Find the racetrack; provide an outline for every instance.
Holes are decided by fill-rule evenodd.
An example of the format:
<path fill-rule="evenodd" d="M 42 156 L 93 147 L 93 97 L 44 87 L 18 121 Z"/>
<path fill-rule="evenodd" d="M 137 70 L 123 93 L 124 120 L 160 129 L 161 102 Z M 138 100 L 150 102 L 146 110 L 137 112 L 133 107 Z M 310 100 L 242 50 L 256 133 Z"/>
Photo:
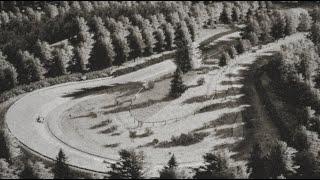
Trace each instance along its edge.
<path fill-rule="evenodd" d="M 59 131 L 59 127 L 50 129 L 48 128 L 56 125 L 53 120 L 61 114 L 63 110 L 93 96 L 88 96 L 76 99 L 64 95 L 73 93 L 83 88 L 91 88 L 109 85 L 143 81 L 153 80 L 174 72 L 176 67 L 170 59 L 163 62 L 132 73 L 114 78 L 106 78 L 80 82 L 75 82 L 58 85 L 34 91 L 26 95 L 11 106 L 6 115 L 7 126 L 13 135 L 24 145 L 33 151 L 41 155 L 54 160 L 58 152 L 61 147 L 68 157 L 68 164 L 80 168 L 100 172 L 104 172 L 108 171 L 108 165 L 104 162 L 113 163 L 116 158 L 112 159 L 82 150 L 78 148 L 79 144 L 66 144 L 58 138 L 64 135 Z M 186 99 L 189 94 L 192 95 L 197 93 L 190 91 L 186 93 L 182 99 L 174 101 L 169 105 L 154 115 L 154 119 L 161 120 L 165 120 L 172 116 L 176 116 L 180 110 L 182 115 L 187 110 L 192 107 L 187 106 L 181 108 L 179 105 L 183 98 Z M 239 68 L 235 69 L 239 63 L 245 64 L 253 62 L 257 56 L 268 51 L 277 50 L 280 44 L 285 42 L 279 41 L 273 45 L 269 45 L 255 53 L 249 53 L 238 57 L 238 61 L 226 67 L 235 74 Z M 213 72 L 212 77 L 208 77 L 210 80 L 216 82 L 212 86 L 217 85 L 228 72 L 221 69 Z M 45 123 L 36 123 L 36 119 L 39 115 L 45 117 Z M 295 40 L 301 36 L 300 34 L 287 39 Z M 203 113 L 203 122 L 208 119 Z M 213 143 L 210 139 L 203 143 Z M 187 119 L 191 122 L 194 122 L 194 119 Z M 203 87 L 203 92 L 206 92 L 206 88 Z M 180 124 L 186 125 L 185 121 Z M 195 108 L 200 105 L 195 104 Z M 202 91 L 196 91 L 201 94 Z M 89 146 L 84 143 L 83 146 Z M 195 119 L 199 120 L 199 116 Z M 211 112 L 212 115 L 216 112 Z M 49 122 L 52 125 L 48 126 Z M 203 151 L 208 149 L 203 148 Z M 212 147 L 205 147 L 210 149 Z M 180 126 L 176 128 L 182 128 Z"/>
<path fill-rule="evenodd" d="M 24 145 L 35 152 L 54 160 L 60 148 L 64 150 L 68 158 L 68 164 L 85 169 L 93 170 L 99 172 L 107 172 L 107 165 L 103 162 L 105 161 L 113 163 L 113 160 L 84 152 L 65 144 L 57 139 L 55 136 L 59 136 L 59 132 L 55 132 L 54 136 L 49 130 L 47 124 L 49 121 L 46 120 L 58 116 L 59 112 L 56 110 L 63 105 L 71 105 L 75 104 L 80 100 L 67 97 L 62 97 L 66 94 L 78 91 L 83 88 L 89 88 L 115 84 L 119 84 L 129 82 L 139 82 L 157 79 L 158 78 L 171 73 L 175 71 L 175 65 L 170 59 L 163 62 L 138 71 L 114 78 L 106 78 L 80 82 L 75 82 L 58 85 L 34 91 L 26 95 L 11 106 L 6 115 L 6 119 L 7 125 L 11 133 Z M 38 123 L 36 120 L 39 115 L 45 118 L 45 123 Z"/>

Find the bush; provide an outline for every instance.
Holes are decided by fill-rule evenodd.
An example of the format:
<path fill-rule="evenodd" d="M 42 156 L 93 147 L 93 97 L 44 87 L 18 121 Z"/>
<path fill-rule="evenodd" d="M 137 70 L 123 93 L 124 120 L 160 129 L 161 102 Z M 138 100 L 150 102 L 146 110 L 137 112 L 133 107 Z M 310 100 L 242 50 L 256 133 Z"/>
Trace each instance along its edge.
<path fill-rule="evenodd" d="M 154 144 L 154 145 L 159 143 L 159 140 L 157 139 L 153 139 L 152 144 Z"/>
<path fill-rule="evenodd" d="M 201 141 L 211 133 L 207 133 L 201 132 L 199 133 L 190 133 L 186 134 L 182 133 L 181 135 L 176 137 L 174 136 L 171 137 L 171 141 L 170 142 L 166 141 L 160 142 L 156 147 L 162 148 L 166 148 L 174 146 L 186 146 L 191 145 L 197 143 Z"/>
<path fill-rule="evenodd" d="M 149 81 L 143 84 L 143 85 L 145 89 L 149 90 L 154 88 L 155 84 L 155 82 L 153 81 Z"/>
<path fill-rule="evenodd" d="M 237 54 L 237 52 L 234 46 L 232 46 L 228 48 L 228 53 L 231 58 L 235 58 L 235 57 Z"/>
<path fill-rule="evenodd" d="M 199 78 L 197 81 L 197 85 L 200 86 L 204 84 L 205 83 L 205 79 L 203 78 Z"/>
<path fill-rule="evenodd" d="M 219 66 L 222 67 L 226 65 L 227 65 L 227 64 L 230 59 L 229 55 L 225 52 L 224 51 L 220 58 L 219 62 Z"/>
<path fill-rule="evenodd" d="M 137 137 L 137 132 L 135 131 L 129 131 L 129 136 L 132 140 L 133 139 Z"/>

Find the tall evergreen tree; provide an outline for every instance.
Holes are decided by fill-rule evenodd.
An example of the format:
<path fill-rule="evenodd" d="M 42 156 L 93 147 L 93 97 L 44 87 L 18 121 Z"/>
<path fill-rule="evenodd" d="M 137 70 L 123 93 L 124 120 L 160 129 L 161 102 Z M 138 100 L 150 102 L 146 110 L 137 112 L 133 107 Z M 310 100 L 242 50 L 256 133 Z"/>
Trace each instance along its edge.
<path fill-rule="evenodd" d="M 308 179 L 315 179 L 319 178 L 320 174 L 320 163 L 318 159 L 310 152 L 306 151 L 300 151 L 299 153 L 298 151 L 295 157 L 295 163 L 298 167 L 299 166 L 295 175 L 295 178 Z"/>
<path fill-rule="evenodd" d="M 320 89 L 320 65 L 318 65 L 318 66 L 315 71 L 316 71 L 316 72 L 313 78 L 315 78 L 313 80 L 315 84 L 315 88 Z"/>
<path fill-rule="evenodd" d="M 216 154 L 208 153 L 203 157 L 204 159 L 204 165 L 194 169 L 195 172 L 194 179 L 215 179 L 219 178 L 220 179 L 224 179 L 233 178 L 233 174 L 230 171 L 227 165 L 226 159 L 222 156 L 220 154 Z"/>
<path fill-rule="evenodd" d="M 71 61 L 72 61 L 74 55 L 73 51 L 73 47 L 68 43 L 66 44 L 65 44 L 61 47 L 55 48 L 53 51 L 53 65 L 50 69 L 48 73 L 51 76 L 55 77 L 56 76 L 65 75 L 69 72 L 67 70 Z"/>
<path fill-rule="evenodd" d="M 264 156 L 263 156 L 260 144 L 255 144 L 250 154 L 250 157 L 247 165 L 248 169 L 247 169 L 249 174 L 250 172 L 249 178 L 252 179 L 262 179 L 267 177 L 267 171 L 266 167 L 265 160 Z"/>
<path fill-rule="evenodd" d="M 165 36 L 163 30 L 160 28 L 155 31 L 155 36 L 154 34 L 156 42 L 155 46 L 155 50 L 158 52 L 162 52 L 164 50 L 166 42 L 165 44 Z"/>
<path fill-rule="evenodd" d="M 230 59 L 230 57 L 228 53 L 224 52 L 223 53 L 220 58 L 219 62 L 219 66 L 221 67 L 226 66 L 228 62 Z"/>
<path fill-rule="evenodd" d="M 236 6 L 235 5 L 232 9 L 232 13 L 231 17 L 233 22 L 239 22 L 240 20 L 240 11 L 238 7 Z"/>
<path fill-rule="evenodd" d="M 259 24 L 260 28 L 263 30 L 260 35 L 260 41 L 264 43 L 268 43 L 272 41 L 271 31 L 272 25 L 272 23 L 268 15 L 264 14 L 263 14 Z"/>
<path fill-rule="evenodd" d="M 131 150 L 121 150 L 120 152 L 119 150 L 120 160 L 114 164 L 110 165 L 112 170 L 107 173 L 110 174 L 110 179 L 142 179 L 144 174 L 143 171 L 144 157 L 142 153 L 136 153 L 135 151 Z"/>
<path fill-rule="evenodd" d="M 285 151 L 284 146 L 279 142 L 278 142 L 271 148 L 271 152 L 268 156 L 267 164 L 268 163 L 267 167 L 268 167 L 270 175 L 270 178 L 275 179 L 281 176 L 287 177 L 286 176 L 287 172 L 285 154 L 284 155 Z"/>
<path fill-rule="evenodd" d="M 153 34 L 153 28 L 152 28 L 148 19 L 145 19 L 143 23 L 142 34 L 146 46 L 145 50 L 145 54 L 148 56 L 153 54 L 153 50 L 155 45 L 155 40 Z"/>
<path fill-rule="evenodd" d="M 181 43 L 179 43 L 177 48 L 175 60 L 176 65 L 180 68 L 183 73 L 185 73 L 192 69 L 192 65 L 191 63 L 193 60 L 193 49 L 192 45 L 184 45 Z"/>
<path fill-rule="evenodd" d="M 53 170 L 54 174 L 54 179 L 66 179 L 71 178 L 70 171 L 70 170 L 67 164 L 66 163 L 67 159 L 66 156 L 62 150 L 60 150 L 56 159 L 55 165 Z"/>
<path fill-rule="evenodd" d="M 181 71 L 178 66 L 177 68 L 174 75 L 173 80 L 172 78 L 171 82 L 170 97 L 174 98 L 178 98 L 187 88 L 186 87 L 183 83 L 181 75 L 182 72 Z"/>
<path fill-rule="evenodd" d="M 191 36 L 188 29 L 185 21 L 181 21 L 178 25 L 176 32 L 175 41 L 175 43 L 178 47 L 178 45 L 185 46 L 190 45 L 192 42 Z"/>
<path fill-rule="evenodd" d="M 90 58 L 94 42 L 93 36 L 94 35 L 89 32 L 89 28 L 86 21 L 83 17 L 77 17 L 78 32 L 75 49 L 75 62 L 73 63 L 74 69 L 72 70 L 80 72 L 84 72 L 88 70 L 89 58 Z"/>
<path fill-rule="evenodd" d="M 296 29 L 293 23 L 293 20 L 291 16 L 287 15 L 286 17 L 285 15 L 285 25 L 284 34 L 288 36 L 289 35 L 290 35 L 296 32 Z"/>
<path fill-rule="evenodd" d="M 185 20 L 189 31 L 191 36 L 192 41 L 194 42 L 196 40 L 198 33 L 198 29 L 197 24 L 194 18 L 192 17 L 187 17 Z"/>
<path fill-rule="evenodd" d="M 235 58 L 235 57 L 237 54 L 237 52 L 234 46 L 232 46 L 228 48 L 228 53 L 230 57 L 231 58 Z"/>
<path fill-rule="evenodd" d="M 262 31 L 258 22 L 256 19 L 257 18 L 249 18 L 248 22 L 246 26 L 241 33 L 242 38 L 245 39 L 249 39 L 250 35 L 250 33 L 256 33 L 257 37 L 258 36 L 264 31 Z"/>
<path fill-rule="evenodd" d="M 9 162 L 11 162 L 9 149 L 7 140 L 6 139 L 5 135 L 3 131 L 4 130 L 0 130 L 0 159 L 5 159 Z"/>
<path fill-rule="evenodd" d="M 112 39 L 114 47 L 114 50 L 116 54 L 115 58 L 114 65 L 120 65 L 128 60 L 129 55 L 130 51 L 129 45 L 128 44 L 127 39 L 126 39 L 117 32 L 116 32 L 112 34 Z"/>
<path fill-rule="evenodd" d="M 21 49 L 18 53 L 19 55 L 19 63 L 18 76 L 19 82 L 24 83 L 28 83 L 41 80 L 43 77 L 44 71 L 39 59 L 34 57 L 34 55 L 29 53 L 28 51 L 23 51 L 22 53 Z"/>
<path fill-rule="evenodd" d="M 163 24 L 165 38 L 166 46 L 166 50 L 172 50 L 174 46 L 175 32 L 173 27 L 169 22 L 165 24 Z"/>
<path fill-rule="evenodd" d="M 6 60 L 6 56 L 3 55 L 1 51 L 0 52 L 0 92 L 7 90 L 8 90 L 14 87 L 18 84 L 17 79 L 17 73 L 15 68 L 11 63 Z"/>
<path fill-rule="evenodd" d="M 298 29 L 297 27 L 298 31 L 304 32 L 310 30 L 312 22 L 312 20 L 308 13 L 302 13 L 300 16 L 299 20 Z"/>
<path fill-rule="evenodd" d="M 51 47 L 47 42 L 38 40 L 36 44 L 35 52 L 35 56 L 39 58 L 40 61 L 46 69 L 49 69 L 52 65 L 52 57 L 53 59 L 52 53 L 53 49 Z"/>
<path fill-rule="evenodd" d="M 19 177 L 22 179 L 39 179 L 34 172 L 33 168 L 31 166 L 27 161 L 25 164 L 24 162 L 24 166 L 23 170 L 19 173 Z"/>
<path fill-rule="evenodd" d="M 172 156 L 168 162 L 167 166 L 166 166 L 159 172 L 160 174 L 160 179 L 178 179 L 179 177 L 178 178 L 177 166 L 178 166 L 174 155 L 172 155 Z"/>
<path fill-rule="evenodd" d="M 231 23 L 231 19 L 230 12 L 226 4 L 224 4 L 223 9 L 220 15 L 220 19 L 219 17 L 220 22 L 225 24 L 229 24 Z"/>
<path fill-rule="evenodd" d="M 176 168 L 178 165 L 175 157 L 174 154 L 173 154 L 168 162 L 168 167 L 171 168 Z"/>
<path fill-rule="evenodd" d="M 143 38 L 139 29 L 137 26 L 132 26 L 134 27 L 130 27 L 129 32 L 128 40 L 130 49 L 131 49 L 131 53 L 130 54 L 131 58 L 136 59 L 137 57 L 141 57 L 143 55 L 145 46 L 143 39 Z"/>
<path fill-rule="evenodd" d="M 310 31 L 307 37 L 316 45 L 319 45 L 320 43 L 320 22 L 316 22 L 312 24 Z"/>
<path fill-rule="evenodd" d="M 94 27 L 95 33 L 94 40 L 95 38 L 95 43 L 93 47 L 92 54 L 91 58 L 89 60 L 91 68 L 92 69 L 97 70 L 105 68 L 111 66 L 115 56 L 114 48 L 111 41 L 110 32 L 106 29 L 101 17 L 94 16 Z"/>
<path fill-rule="evenodd" d="M 279 39 L 285 37 L 285 32 L 286 22 L 284 16 L 279 11 L 275 11 L 274 15 L 273 16 L 273 27 L 272 25 L 271 33 L 274 39 Z"/>

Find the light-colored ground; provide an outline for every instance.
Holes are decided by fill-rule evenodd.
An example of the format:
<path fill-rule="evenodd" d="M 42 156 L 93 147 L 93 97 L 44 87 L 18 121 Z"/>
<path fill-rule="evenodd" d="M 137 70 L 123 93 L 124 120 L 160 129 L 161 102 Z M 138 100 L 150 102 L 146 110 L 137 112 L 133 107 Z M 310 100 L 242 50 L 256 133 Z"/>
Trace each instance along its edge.
<path fill-rule="evenodd" d="M 125 75 L 115 78 L 105 78 L 92 80 L 81 82 L 75 82 L 67 83 L 46 88 L 29 93 L 15 103 L 8 111 L 6 115 L 6 120 L 8 128 L 12 135 L 25 147 L 34 152 L 50 159 L 54 159 L 61 148 L 64 150 L 68 157 L 68 164 L 78 167 L 97 171 L 104 172 L 108 169 L 106 163 L 105 165 L 104 160 L 112 162 L 108 159 L 82 152 L 71 147 L 58 140 L 55 136 L 59 136 L 59 132 L 56 134 L 51 134 L 47 125 L 48 121 L 42 124 L 35 121 L 38 116 L 44 116 L 45 120 L 52 119 L 58 116 L 58 111 L 60 107 L 68 105 L 71 107 L 81 101 L 85 100 L 85 98 L 81 98 L 81 100 L 63 97 L 63 95 L 77 91 L 82 88 L 96 87 L 109 84 L 120 83 L 125 83 L 129 81 L 147 81 L 171 73 L 175 70 L 175 66 L 173 62 L 168 60 L 136 72 Z M 220 28 L 210 31 L 202 32 L 201 37 L 209 37 L 227 30 L 226 28 Z"/>
<path fill-rule="evenodd" d="M 55 132 L 54 136 L 50 132 L 46 123 L 50 123 L 49 119 L 53 119 L 59 115 L 59 108 L 69 106 L 71 107 L 79 102 L 79 99 L 75 99 L 63 97 L 66 94 L 77 91 L 82 88 L 98 87 L 104 85 L 111 85 L 115 83 L 125 83 L 131 81 L 140 81 L 154 79 L 175 71 L 175 65 L 172 61 L 168 60 L 163 62 L 135 72 L 115 78 L 108 78 L 79 82 L 68 83 L 38 90 L 28 94 L 19 100 L 11 106 L 6 115 L 6 121 L 9 129 L 19 141 L 32 150 L 45 156 L 54 159 L 61 147 L 63 149 L 68 157 L 69 164 L 80 167 L 103 172 L 107 170 L 107 166 L 102 163 L 104 159 L 96 156 L 87 154 L 73 148 L 59 141 L 55 136 L 61 135 L 60 132 Z M 36 122 L 36 119 L 39 115 L 44 116 L 47 121 L 43 123 Z M 85 100 L 85 98 L 81 98 L 80 101 Z"/>
<path fill-rule="evenodd" d="M 219 108 L 206 112 L 194 114 L 199 109 L 209 105 L 234 101 L 241 97 L 241 94 L 234 95 L 227 89 L 241 87 L 241 84 L 221 85 L 221 81 L 237 81 L 238 76 L 230 78 L 226 75 L 231 73 L 236 75 L 249 66 L 241 66 L 253 63 L 257 57 L 269 51 L 278 50 L 280 45 L 303 37 L 302 34 L 296 34 L 285 39 L 265 46 L 260 50 L 239 56 L 224 68 L 213 70 L 204 75 L 200 74 L 195 75 L 188 81 L 189 85 L 195 85 L 198 78 L 204 77 L 206 81 L 204 85 L 188 89 L 180 98 L 167 102 L 158 104 L 159 106 L 147 108 L 141 111 L 137 110 L 133 111 L 133 116 L 143 121 L 142 127 L 137 129 L 138 133 L 148 127 L 152 128 L 153 134 L 148 137 L 130 140 L 126 128 L 135 127 L 134 119 L 127 110 L 116 114 L 109 114 L 115 123 L 120 127 L 121 135 L 112 137 L 102 135 L 98 138 L 97 133 L 86 133 L 90 130 L 82 128 L 101 122 L 107 118 L 101 110 L 102 102 L 99 98 L 105 98 L 106 106 L 114 100 L 114 95 L 92 95 L 79 98 L 63 97 L 63 95 L 71 93 L 83 88 L 96 87 L 118 83 L 152 80 L 172 72 L 176 69 L 174 63 L 169 60 L 135 72 L 115 78 L 107 78 L 82 82 L 68 83 L 38 90 L 28 94 L 13 105 L 9 110 L 6 116 L 8 127 L 18 140 L 34 151 L 53 159 L 61 148 L 66 152 L 69 164 L 83 168 L 104 172 L 108 169 L 104 161 L 112 162 L 116 159 L 119 148 L 135 148 L 139 145 L 143 145 L 150 142 L 156 138 L 160 141 L 169 140 L 172 135 L 176 136 L 203 127 L 204 123 L 209 123 L 228 113 L 241 111 L 247 105 L 239 104 L 233 108 Z M 168 160 L 173 152 L 181 165 L 190 166 L 199 165 L 202 161 L 202 155 L 223 144 L 232 144 L 242 140 L 242 119 L 236 118 L 232 124 L 225 124 L 202 130 L 211 134 L 202 141 L 191 146 L 180 146 L 168 148 L 161 148 L 147 147 L 141 148 L 146 156 L 146 160 L 151 171 L 150 176 L 154 175 L 156 169 L 161 168 Z M 155 89 L 145 93 L 143 98 L 137 98 L 137 103 L 152 98 L 162 98 L 167 94 L 160 89 L 168 86 L 168 82 L 159 82 Z M 71 115 L 76 112 L 83 112 L 98 111 L 98 119 L 87 118 L 73 119 L 67 122 L 63 116 Z M 182 103 L 193 97 L 211 95 L 222 91 L 227 92 L 224 97 L 209 99 L 203 102 L 195 103 Z M 120 143 L 119 147 L 113 148 L 106 148 L 100 145 Z M 39 123 L 35 121 L 38 115 L 45 116 L 45 123 Z M 227 137 L 217 133 L 224 129 L 229 130 Z M 158 90 L 163 92 L 153 97 L 152 92 Z M 237 162 L 232 165 L 242 164 L 245 162 Z M 230 152 L 230 156 L 237 152 Z M 87 102 L 86 106 L 80 105 Z M 99 107 L 95 106 L 98 101 Z"/>

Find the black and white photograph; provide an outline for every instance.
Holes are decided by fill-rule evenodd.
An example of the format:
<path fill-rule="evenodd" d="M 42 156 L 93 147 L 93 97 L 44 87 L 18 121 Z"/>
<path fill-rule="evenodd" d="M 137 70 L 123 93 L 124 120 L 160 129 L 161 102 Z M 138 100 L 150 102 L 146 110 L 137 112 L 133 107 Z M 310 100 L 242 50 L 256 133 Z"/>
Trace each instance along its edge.
<path fill-rule="evenodd" d="M 301 179 L 320 179 L 320 1 L 0 1 L 0 179 Z"/>

